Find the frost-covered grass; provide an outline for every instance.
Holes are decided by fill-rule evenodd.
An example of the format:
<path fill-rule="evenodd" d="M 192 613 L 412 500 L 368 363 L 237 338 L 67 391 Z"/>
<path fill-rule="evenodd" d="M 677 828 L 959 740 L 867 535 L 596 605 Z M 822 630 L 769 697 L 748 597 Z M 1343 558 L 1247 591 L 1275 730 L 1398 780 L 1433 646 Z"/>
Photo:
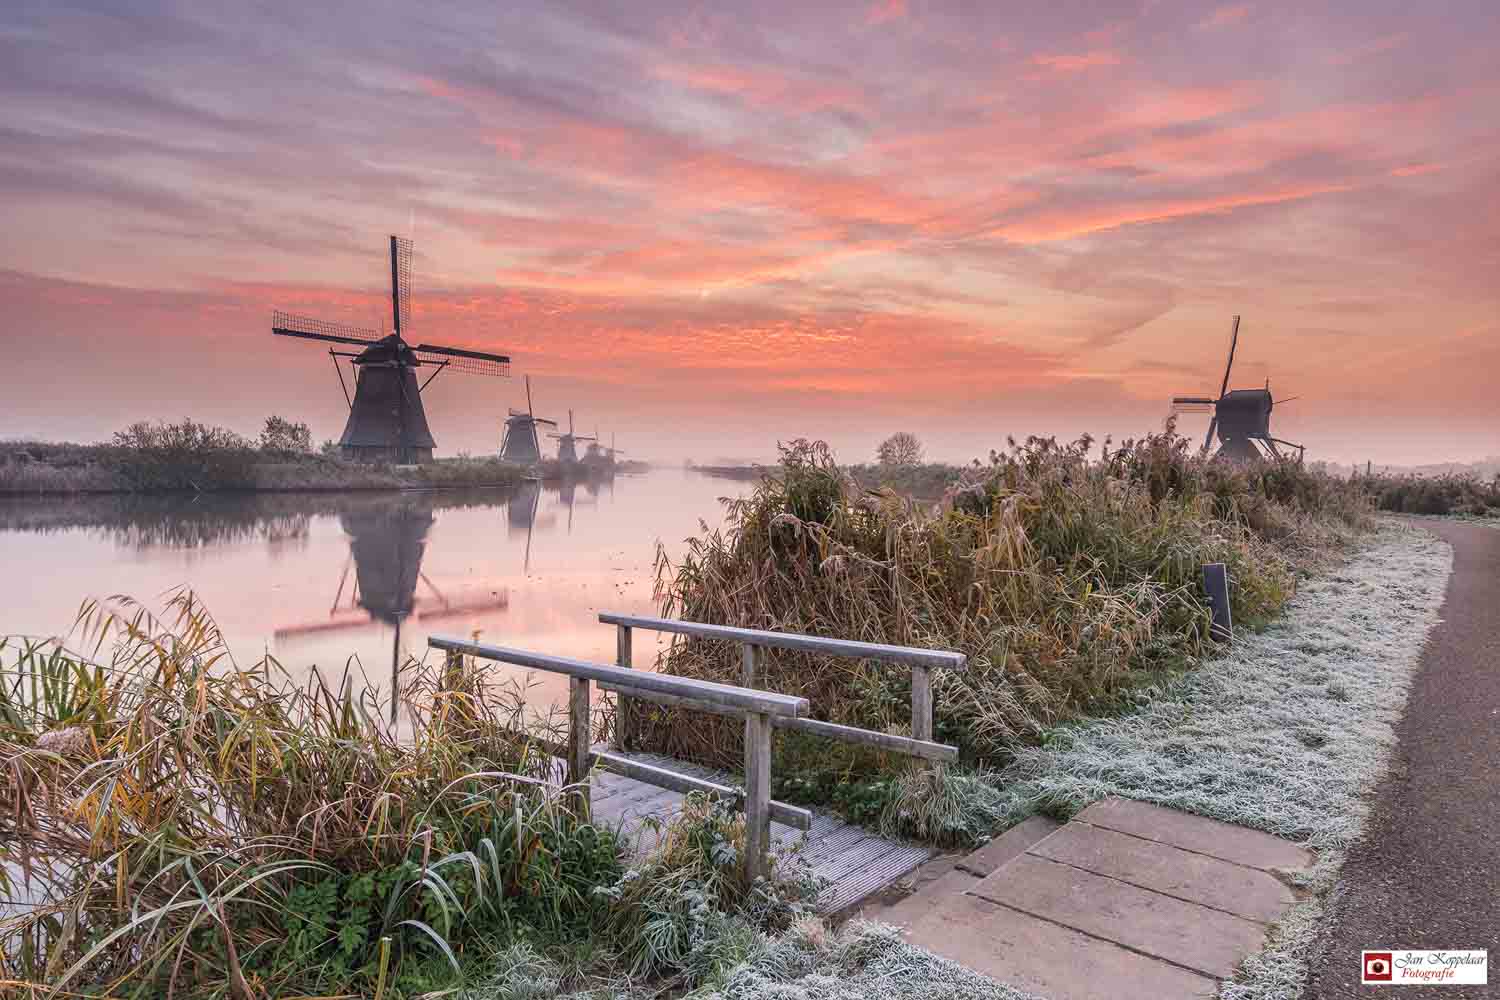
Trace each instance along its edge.
<path fill-rule="evenodd" d="M 1265 1000 L 1297 996 L 1322 914 L 1322 895 L 1331 887 L 1349 843 L 1359 832 L 1367 811 L 1366 794 L 1384 771 L 1423 642 L 1437 618 L 1451 564 L 1451 548 L 1428 534 L 1402 525 L 1385 525 L 1372 545 L 1339 570 L 1304 585 L 1282 616 L 1260 633 L 1242 635 L 1224 655 L 1159 688 L 1136 713 L 1059 727 L 1038 747 L 1022 750 L 1008 773 L 1013 816 L 1039 811 L 1070 815 L 1092 802 L 1113 795 L 1154 803 L 1262 830 L 1306 844 L 1320 853 L 1317 866 L 1300 880 L 1312 896 L 1292 909 L 1272 935 L 1270 945 L 1220 992 L 1226 1000 Z"/>
<path fill-rule="evenodd" d="M 741 943 L 740 960 L 690 994 L 693 1000 L 947 1000 L 1034 1000 L 1030 995 L 998 983 L 905 943 L 894 927 L 854 921 L 834 933 L 814 919 L 806 919 L 775 938 L 758 935 Z M 559 992 L 568 977 L 561 962 L 548 960 L 526 945 L 519 945 L 498 957 L 491 980 L 465 994 L 465 1000 L 540 1000 L 544 997 L 562 1000 L 650 1000 L 661 995 L 651 987 L 615 983 L 563 994 Z"/>

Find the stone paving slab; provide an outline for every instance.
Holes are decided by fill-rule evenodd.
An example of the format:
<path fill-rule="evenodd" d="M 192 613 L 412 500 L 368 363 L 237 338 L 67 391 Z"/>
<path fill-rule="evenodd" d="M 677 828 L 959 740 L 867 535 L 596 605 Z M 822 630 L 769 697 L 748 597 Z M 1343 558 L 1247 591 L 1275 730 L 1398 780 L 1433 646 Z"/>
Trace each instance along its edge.
<path fill-rule="evenodd" d="M 1276 873 L 1309 867 L 1315 859 L 1309 851 L 1269 835 L 1142 803 L 1111 799 L 1089 807 L 1059 830 L 1035 823 L 1010 839 L 1000 837 L 885 914 L 873 914 L 878 919 L 912 920 L 904 934 L 914 943 L 1006 983 L 1051 999 L 1185 1000 L 1215 995 L 1218 983 L 1264 946 L 1267 930 L 1297 898 Z M 999 866 L 981 879 L 965 881 L 967 866 L 984 871 L 994 862 Z"/>
<path fill-rule="evenodd" d="M 989 875 L 1014 858 L 1025 852 L 1035 844 L 1058 830 L 1062 825 L 1046 816 L 1033 816 L 1016 825 L 965 857 L 958 863 L 958 867 L 980 877 Z"/>
<path fill-rule="evenodd" d="M 906 897 L 890 905 L 871 909 L 864 912 L 862 917 L 903 928 L 911 927 L 931 913 L 950 898 L 961 894 L 977 885 L 979 878 L 962 869 L 955 868 L 934 879 L 920 891 Z"/>
<path fill-rule="evenodd" d="M 908 941 L 999 981 L 1050 1000 L 1190 1000 L 1213 997 L 1218 989 L 1214 979 L 1149 957 L 1112 943 L 968 894 L 951 895 L 905 933 Z"/>
<path fill-rule="evenodd" d="M 1262 870 L 1300 870 L 1310 868 L 1315 860 L 1312 853 L 1304 848 L 1266 833 L 1132 800 L 1109 798 L 1088 806 L 1073 820 L 1109 829 Z"/>
<path fill-rule="evenodd" d="M 1263 945 L 1266 928 L 1261 924 L 1158 893 L 1121 881 L 1027 854 L 1008 864 L 973 888 L 973 894 L 1212 976 L 1229 977 L 1244 956 L 1257 952 Z"/>
<path fill-rule="evenodd" d="M 1032 854 L 1142 887 L 1249 919 L 1268 923 L 1274 921 L 1297 898 L 1291 889 L 1267 872 L 1085 823 L 1072 823 L 1030 848 Z"/>

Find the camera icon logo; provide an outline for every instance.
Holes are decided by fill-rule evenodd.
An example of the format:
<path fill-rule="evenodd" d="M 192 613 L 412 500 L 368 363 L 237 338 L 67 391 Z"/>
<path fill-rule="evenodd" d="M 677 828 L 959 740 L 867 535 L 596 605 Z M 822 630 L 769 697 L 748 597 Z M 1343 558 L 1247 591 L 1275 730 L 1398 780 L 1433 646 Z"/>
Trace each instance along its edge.
<path fill-rule="evenodd" d="M 1362 984 L 1393 982 L 1393 968 L 1392 953 L 1387 951 L 1363 951 Z"/>

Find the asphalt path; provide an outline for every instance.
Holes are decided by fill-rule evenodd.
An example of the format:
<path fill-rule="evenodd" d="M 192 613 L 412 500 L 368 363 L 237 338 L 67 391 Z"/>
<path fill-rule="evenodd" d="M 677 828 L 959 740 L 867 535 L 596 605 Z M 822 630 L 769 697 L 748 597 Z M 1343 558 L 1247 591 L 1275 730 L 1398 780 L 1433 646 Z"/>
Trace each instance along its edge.
<path fill-rule="evenodd" d="M 1500 825 L 1500 530 L 1459 521 L 1419 521 L 1454 547 L 1454 562 L 1438 624 L 1429 635 L 1401 723 L 1390 772 L 1377 788 L 1363 836 L 1351 847 L 1331 901 L 1331 919 L 1304 993 L 1305 998 L 1390 997 L 1405 990 L 1360 983 L 1362 949 L 1489 949 L 1489 985 L 1442 985 L 1419 989 L 1419 994 L 1445 1000 L 1500 997 Z"/>

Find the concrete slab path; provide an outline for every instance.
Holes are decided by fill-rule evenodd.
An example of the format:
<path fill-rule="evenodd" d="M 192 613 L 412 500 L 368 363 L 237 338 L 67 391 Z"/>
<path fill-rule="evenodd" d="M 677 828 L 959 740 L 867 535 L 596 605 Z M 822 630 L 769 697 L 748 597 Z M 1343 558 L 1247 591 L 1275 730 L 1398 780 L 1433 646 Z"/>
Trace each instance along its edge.
<path fill-rule="evenodd" d="M 1060 829 L 1044 820 L 1030 820 L 936 876 L 914 896 L 864 915 L 900 925 L 911 942 L 1010 985 L 1056 1000 L 1172 1000 L 1212 996 L 1243 960 L 1263 947 L 1267 930 L 1297 898 L 1284 873 L 1309 868 L 1315 859 L 1309 851 L 1269 835 L 1142 803 L 1111 798 L 1090 807 Z"/>

